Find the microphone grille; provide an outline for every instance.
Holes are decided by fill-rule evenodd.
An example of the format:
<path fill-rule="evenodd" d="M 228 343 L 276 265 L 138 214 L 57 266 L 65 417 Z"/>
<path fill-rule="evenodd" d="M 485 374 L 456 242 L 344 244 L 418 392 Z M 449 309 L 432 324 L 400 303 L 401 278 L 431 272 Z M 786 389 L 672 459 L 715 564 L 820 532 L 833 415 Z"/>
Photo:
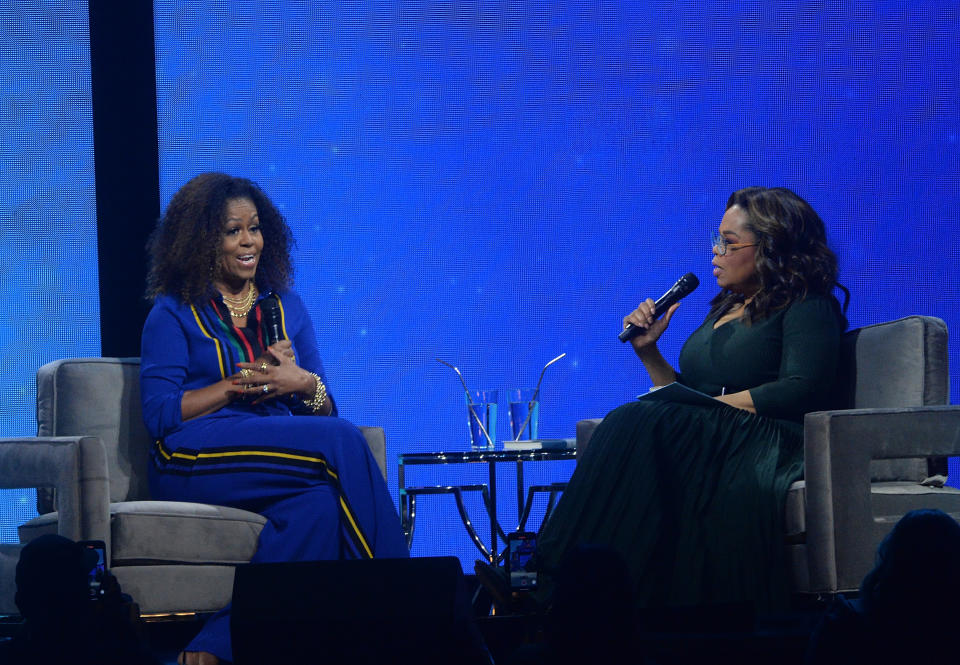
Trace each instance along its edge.
<path fill-rule="evenodd" d="M 699 280 L 695 274 L 691 272 L 688 272 L 681 278 L 683 293 L 689 293 L 696 289 L 699 285 Z"/>

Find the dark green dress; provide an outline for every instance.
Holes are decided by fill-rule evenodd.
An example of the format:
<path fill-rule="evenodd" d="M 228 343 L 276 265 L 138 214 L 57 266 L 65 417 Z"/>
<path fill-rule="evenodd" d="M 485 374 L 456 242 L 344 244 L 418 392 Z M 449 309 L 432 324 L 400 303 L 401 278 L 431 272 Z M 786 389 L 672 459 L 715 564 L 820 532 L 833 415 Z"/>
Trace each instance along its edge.
<path fill-rule="evenodd" d="M 843 327 L 835 298 L 814 295 L 749 326 L 736 319 L 715 329 L 709 318 L 686 342 L 679 357 L 680 382 L 710 395 L 750 390 L 758 415 L 726 406 L 713 407 L 641 400 L 614 409 L 597 428 L 540 540 L 539 560 L 547 575 L 556 570 L 565 553 L 580 543 L 608 544 L 626 556 L 641 607 L 753 601 L 764 611 L 785 605 L 788 591 L 782 531 L 785 495 L 791 483 L 803 476 L 802 415 L 825 407 L 836 370 L 839 342 Z"/>

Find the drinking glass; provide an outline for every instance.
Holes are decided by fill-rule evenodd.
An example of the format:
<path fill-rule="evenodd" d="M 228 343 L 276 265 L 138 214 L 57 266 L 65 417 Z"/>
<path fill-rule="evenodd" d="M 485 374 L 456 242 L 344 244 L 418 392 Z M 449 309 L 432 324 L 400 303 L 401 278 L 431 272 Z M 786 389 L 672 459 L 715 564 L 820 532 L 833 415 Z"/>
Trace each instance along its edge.
<path fill-rule="evenodd" d="M 471 444 L 471 448 L 475 450 L 493 450 L 496 439 L 496 430 L 498 395 L 498 390 L 469 390 L 466 396 L 468 420 Z"/>
<path fill-rule="evenodd" d="M 539 400 L 535 399 L 536 395 L 536 389 L 530 388 L 526 389 L 513 389 L 508 391 L 508 404 L 512 436 L 512 440 L 533 440 L 538 438 Z"/>

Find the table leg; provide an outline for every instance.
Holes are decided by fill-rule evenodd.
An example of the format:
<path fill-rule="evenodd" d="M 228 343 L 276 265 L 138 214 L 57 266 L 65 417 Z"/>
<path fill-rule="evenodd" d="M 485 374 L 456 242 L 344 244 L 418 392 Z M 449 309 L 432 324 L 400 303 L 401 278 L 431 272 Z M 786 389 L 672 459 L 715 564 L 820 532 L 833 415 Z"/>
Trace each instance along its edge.
<path fill-rule="evenodd" d="M 518 531 L 522 529 L 521 524 L 524 511 L 524 486 L 523 461 L 518 459 L 516 463 L 517 464 L 516 475 L 516 481 L 518 520 Z"/>
<path fill-rule="evenodd" d="M 403 491 L 406 496 L 407 513 L 403 526 L 408 549 L 411 545 L 415 526 L 417 495 L 428 495 L 453 494 L 459 515 L 464 526 L 469 536 L 484 558 L 489 561 L 493 560 L 493 556 L 487 548 L 473 526 L 463 500 L 462 491 L 479 491 L 484 511 L 489 515 L 490 509 L 490 499 L 486 485 L 480 484 L 478 485 L 420 487 L 405 488 Z M 506 539 L 497 523 L 498 532 L 504 540 Z"/>
<path fill-rule="evenodd" d="M 498 530 L 496 476 L 496 466 L 494 461 L 488 461 L 488 483 L 490 495 L 490 511 L 491 546 L 490 551 L 492 564 L 496 566 L 499 559 Z"/>
<path fill-rule="evenodd" d="M 415 528 L 416 510 L 416 494 L 407 494 L 407 505 L 405 521 L 402 522 L 402 528 L 406 538 L 406 542 L 408 550 L 411 548 Z"/>
<path fill-rule="evenodd" d="M 543 486 L 535 485 L 527 488 L 527 493 L 520 518 L 518 528 L 519 531 L 527 531 L 526 524 L 531 512 L 533 501 L 536 494 L 540 492 L 549 492 L 549 498 L 539 527 L 537 531 L 538 534 L 542 532 L 544 526 L 548 521 L 555 505 L 557 496 L 566 489 L 568 483 L 562 482 Z"/>
<path fill-rule="evenodd" d="M 412 512 L 415 508 L 413 503 L 414 497 L 409 496 L 405 484 L 405 467 L 402 460 L 398 464 L 398 488 L 399 509 L 402 529 L 408 550 L 410 549 L 413 537 L 413 526 Z"/>

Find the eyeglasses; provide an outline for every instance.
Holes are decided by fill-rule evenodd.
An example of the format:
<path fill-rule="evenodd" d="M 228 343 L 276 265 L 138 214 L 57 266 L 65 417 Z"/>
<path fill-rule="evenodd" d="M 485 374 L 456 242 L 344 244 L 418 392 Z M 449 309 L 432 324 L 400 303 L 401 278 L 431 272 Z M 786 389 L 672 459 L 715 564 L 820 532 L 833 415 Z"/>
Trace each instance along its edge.
<path fill-rule="evenodd" d="M 726 237 L 715 231 L 711 235 L 713 249 L 719 257 L 726 255 L 728 249 L 734 251 L 747 247 L 753 246 L 757 246 L 759 242 L 745 243 L 729 243 L 726 238 Z"/>

